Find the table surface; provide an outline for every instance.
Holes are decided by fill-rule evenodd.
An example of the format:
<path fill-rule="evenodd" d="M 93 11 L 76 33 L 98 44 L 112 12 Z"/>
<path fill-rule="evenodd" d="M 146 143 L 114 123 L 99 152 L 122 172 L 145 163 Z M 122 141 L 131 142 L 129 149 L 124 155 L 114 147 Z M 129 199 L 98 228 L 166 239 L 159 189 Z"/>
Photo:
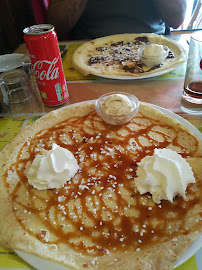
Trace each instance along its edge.
<path fill-rule="evenodd" d="M 90 76 L 84 77 L 72 68 L 71 63 L 71 57 L 73 52 L 82 42 L 67 42 L 67 52 L 63 58 L 63 66 L 67 82 L 67 86 L 69 94 L 69 99 L 64 105 L 52 107 L 44 105 L 41 101 L 36 83 L 37 82 L 32 81 L 32 85 L 38 98 L 34 100 L 32 106 L 26 106 L 22 107 L 19 115 L 15 118 L 10 117 L 4 105 L 3 110 L 0 115 L 0 150 L 4 146 L 25 126 L 35 120 L 40 116 L 53 110 L 72 104 L 83 101 L 96 99 L 103 94 L 110 92 L 118 91 L 130 93 L 136 96 L 141 101 L 157 105 L 169 110 L 178 114 L 188 121 L 202 132 L 202 106 L 200 105 L 189 104 L 182 99 L 186 63 L 169 73 L 156 77 L 146 79 L 132 80 L 114 80 L 101 78 L 94 76 Z M 10 268 L 17 269 L 21 268 L 30 269 L 34 269 L 21 259 L 11 250 L 0 247 L 0 269 Z M 175 269 L 184 270 L 202 270 L 202 248 L 195 255 L 182 265 Z M 189 34 L 184 34 L 180 35 L 170 36 L 177 41 L 188 51 L 188 43 L 190 36 Z M 16 53 L 26 53 L 26 48 L 23 43 L 16 51 Z M 2 98 L 0 95 L 0 101 Z"/>

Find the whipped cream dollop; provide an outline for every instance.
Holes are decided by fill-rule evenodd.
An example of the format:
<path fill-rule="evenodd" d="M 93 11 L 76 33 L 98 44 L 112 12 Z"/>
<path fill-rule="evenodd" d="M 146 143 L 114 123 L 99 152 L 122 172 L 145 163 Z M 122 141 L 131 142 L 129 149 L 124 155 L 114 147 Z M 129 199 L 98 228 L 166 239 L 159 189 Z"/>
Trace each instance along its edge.
<path fill-rule="evenodd" d="M 185 200 L 186 196 L 185 193 L 188 183 L 195 183 L 195 179 L 191 168 L 188 162 L 180 155 L 174 151 L 169 149 L 154 149 L 154 156 L 148 156 L 144 157 L 138 165 L 137 174 L 137 178 L 135 178 L 135 184 L 140 194 L 144 194 L 148 192 L 152 194 L 152 198 L 155 203 L 159 202 L 163 199 L 173 202 L 174 197 L 178 194 L 182 196 Z"/>
<path fill-rule="evenodd" d="M 68 150 L 57 145 L 53 142 L 52 149 L 48 151 L 41 148 L 41 154 L 37 155 L 33 161 L 28 171 L 27 178 L 28 176 L 28 183 L 39 190 L 59 188 L 63 187 L 65 183 L 71 179 L 78 172 L 79 168 L 77 161 L 72 153 Z"/>
<path fill-rule="evenodd" d="M 167 51 L 165 46 L 160 44 L 150 44 L 146 46 L 145 46 L 143 50 L 142 51 L 142 55 L 147 56 L 160 56 L 165 55 Z"/>
<path fill-rule="evenodd" d="M 108 97 L 101 103 L 101 107 L 103 112 L 110 115 L 117 116 L 126 115 L 133 111 L 133 104 L 128 97 L 122 94 L 113 94 Z"/>

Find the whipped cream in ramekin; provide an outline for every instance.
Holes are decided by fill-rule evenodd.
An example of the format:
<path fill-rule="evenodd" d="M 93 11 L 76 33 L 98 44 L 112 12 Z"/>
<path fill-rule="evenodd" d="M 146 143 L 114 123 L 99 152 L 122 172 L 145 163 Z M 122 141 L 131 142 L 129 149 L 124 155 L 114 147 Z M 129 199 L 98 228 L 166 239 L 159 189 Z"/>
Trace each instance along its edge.
<path fill-rule="evenodd" d="M 169 50 L 167 46 L 159 44 L 148 44 L 138 50 L 138 54 L 141 60 L 145 65 L 149 66 L 153 66 L 157 65 L 162 64 L 165 59 L 168 55 Z"/>
<path fill-rule="evenodd" d="M 113 94 L 108 97 L 101 103 L 102 111 L 107 114 L 117 116 L 126 115 L 130 113 L 133 109 L 133 108 L 132 104 L 130 100 L 126 95 L 120 94 Z"/>

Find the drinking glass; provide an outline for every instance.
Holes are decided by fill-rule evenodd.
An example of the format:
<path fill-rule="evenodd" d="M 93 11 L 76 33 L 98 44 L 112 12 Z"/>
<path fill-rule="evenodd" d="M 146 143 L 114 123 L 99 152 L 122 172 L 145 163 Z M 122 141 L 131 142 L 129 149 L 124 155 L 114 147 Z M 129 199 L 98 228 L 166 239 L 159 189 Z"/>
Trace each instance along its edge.
<path fill-rule="evenodd" d="M 25 71 L 19 69 L 15 69 L 2 73 L 0 77 L 0 85 L 3 97 L 3 100 L 10 114 L 12 115 L 29 112 L 30 113 L 37 111 L 38 111 L 39 107 L 37 99 L 35 93 L 32 88 L 28 77 Z"/>
<path fill-rule="evenodd" d="M 25 54 L 22 60 L 22 68 L 26 73 L 30 81 L 35 80 L 35 77 L 31 62 L 30 56 L 27 54 Z"/>
<path fill-rule="evenodd" d="M 12 70 L 2 74 L 0 78 L 0 82 L 2 91 L 3 97 L 5 104 L 9 105 L 10 104 L 23 102 L 31 98 L 31 87 L 27 76 L 25 72 L 21 70 Z"/>
<path fill-rule="evenodd" d="M 183 98 L 187 101 L 191 103 L 200 104 L 202 104 L 202 31 L 195 31 L 191 36 L 189 50 L 187 64 L 185 78 L 184 87 Z"/>

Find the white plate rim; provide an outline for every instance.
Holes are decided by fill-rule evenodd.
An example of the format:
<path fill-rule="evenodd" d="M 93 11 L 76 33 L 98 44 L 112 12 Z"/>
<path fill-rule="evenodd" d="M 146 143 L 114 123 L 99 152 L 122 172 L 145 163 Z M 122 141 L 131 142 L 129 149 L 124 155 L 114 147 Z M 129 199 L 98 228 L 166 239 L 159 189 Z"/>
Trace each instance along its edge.
<path fill-rule="evenodd" d="M 22 66 L 22 60 L 24 56 L 24 54 L 16 53 L 10 53 L 12 54 L 8 54 L 0 55 L 0 72 L 5 72 L 19 67 Z M 9 59 L 9 63 L 12 59 L 13 63 L 10 65 L 6 64 L 6 63 Z M 5 67 L 6 65 L 6 69 Z"/>
<path fill-rule="evenodd" d="M 92 74 L 99 77 L 110 79 L 123 80 L 137 80 L 151 78 L 162 75 L 168 73 L 173 70 L 177 68 L 183 64 L 185 62 L 180 62 L 182 63 L 177 63 L 168 68 L 158 71 L 154 72 L 150 74 L 146 74 L 139 77 L 132 76 L 116 75 L 99 74 Z"/>
<path fill-rule="evenodd" d="M 66 265 L 61 264 L 57 262 L 51 261 L 47 259 L 44 259 L 36 255 L 25 252 L 21 250 L 14 249 L 15 253 L 25 261 L 36 269 L 41 270 L 56 270 L 54 269 L 61 270 L 73 270 L 73 268 L 71 268 Z M 140 102 L 140 104 L 143 104 L 148 105 L 176 119 L 183 124 L 188 127 L 190 131 L 196 135 L 200 139 L 202 139 L 202 134 L 199 130 L 186 120 L 173 112 L 159 106 L 145 102 Z M 185 262 L 195 254 L 202 246 L 202 234 L 200 234 L 200 235 L 192 244 L 183 254 L 178 260 L 172 269 L 174 269 L 179 266 Z M 65 107 L 77 105 L 85 103 L 95 103 L 95 100 L 86 100 L 88 101 L 77 102 L 79 103 L 70 104 L 66 106 Z M 56 109 L 61 111 L 64 107 Z"/>

